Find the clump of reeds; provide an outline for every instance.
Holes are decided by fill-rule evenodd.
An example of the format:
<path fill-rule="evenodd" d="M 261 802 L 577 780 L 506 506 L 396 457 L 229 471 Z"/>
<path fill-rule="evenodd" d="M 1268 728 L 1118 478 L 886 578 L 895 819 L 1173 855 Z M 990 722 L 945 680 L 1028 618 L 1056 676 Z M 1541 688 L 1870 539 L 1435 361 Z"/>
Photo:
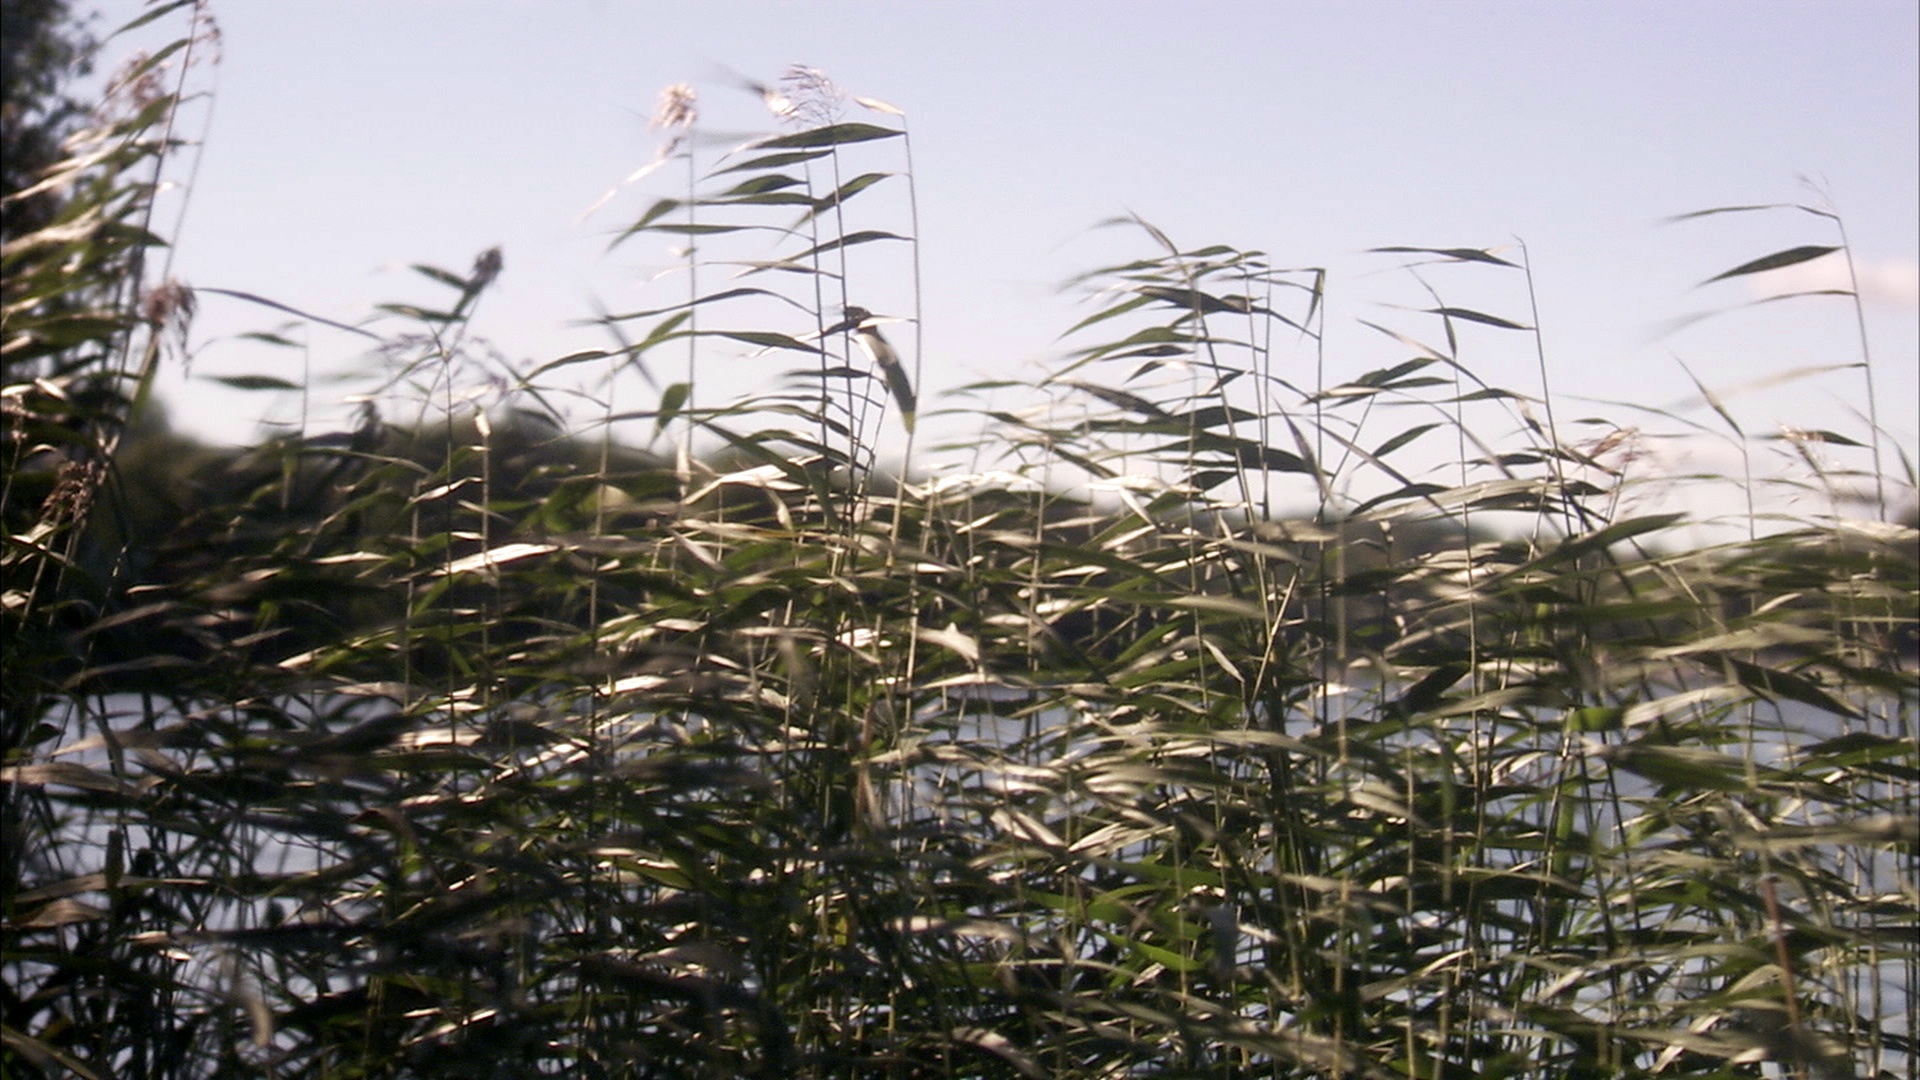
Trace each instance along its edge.
<path fill-rule="evenodd" d="M 915 295 L 911 198 L 861 217 L 888 188 L 912 188 L 903 117 L 804 70 L 758 92 L 786 126 L 725 156 L 706 158 L 685 92 L 661 115 L 688 186 L 647 206 L 620 235 L 685 241 L 685 297 L 602 317 L 612 344 L 519 373 L 508 398 L 486 399 L 469 358 L 475 312 L 501 263 L 485 254 L 467 275 L 422 267 L 448 301 L 405 307 L 418 329 L 381 339 L 383 409 L 334 437 L 303 432 L 203 466 L 204 491 L 156 545 L 103 526 L 70 535 L 139 548 L 65 624 L 19 624 L 36 697 L 8 700 L 9 887 L 5 908 L 9 1067 L 25 1075 L 1123 1076 L 1706 1076 L 1914 1072 L 1916 789 L 1913 529 L 1825 519 L 1711 548 L 1676 545 L 1677 515 L 1620 513 L 1627 476 L 1602 442 L 1567 439 L 1545 388 L 1490 387 L 1474 377 L 1467 327 L 1524 341 L 1552 369 L 1531 319 L 1440 299 L 1387 331 L 1408 353 L 1389 368 L 1345 374 L 1324 319 L 1326 274 L 1221 245 L 1188 250 L 1141 221 L 1147 253 L 1084 278 L 1098 305 L 1026 411 L 982 411 L 977 473 L 930 474 L 879 475 L 881 448 L 925 409 Z M 753 352 L 792 363 L 769 391 L 729 404 L 695 391 L 701 361 Z M 1530 286 L 1527 263 L 1489 250 L 1396 248 L 1382 253 L 1494 269 Z M 588 398 L 591 423 L 542 403 Z"/>

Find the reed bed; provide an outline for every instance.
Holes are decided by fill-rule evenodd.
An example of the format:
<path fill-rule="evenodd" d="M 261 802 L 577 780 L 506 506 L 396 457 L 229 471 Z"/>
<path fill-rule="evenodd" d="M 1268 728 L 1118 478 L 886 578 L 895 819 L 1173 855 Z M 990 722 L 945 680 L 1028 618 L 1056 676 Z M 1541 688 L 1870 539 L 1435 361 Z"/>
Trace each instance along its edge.
<path fill-rule="evenodd" d="M 1634 512 L 1637 476 L 1627 426 L 1566 434 L 1534 316 L 1443 299 L 1463 267 L 1532 287 L 1524 252 L 1383 247 L 1432 286 L 1431 307 L 1360 329 L 1325 325 L 1327 274 L 1226 245 L 1190 248 L 1135 219 L 1141 254 L 1074 283 L 1092 300 L 1061 363 L 1028 383 L 967 386 L 937 406 L 920 390 L 914 207 L 905 117 L 802 68 L 763 88 L 779 130 L 728 155 L 704 154 L 691 92 L 666 96 L 658 183 L 684 166 L 685 186 L 630 217 L 619 242 L 678 237 L 687 262 L 653 309 L 600 313 L 610 345 L 502 376 L 472 346 L 497 251 L 462 272 L 420 267 L 443 303 L 392 306 L 412 329 L 381 336 L 361 423 L 193 457 L 162 438 L 120 440 L 190 293 L 151 284 L 142 215 L 179 140 L 164 132 L 179 90 L 76 141 L 61 220 L 6 251 L 5 1066 L 8 1076 L 1229 1077 L 1920 1076 L 1917 566 L 1911 475 L 1887 475 L 1882 431 L 1806 435 L 1818 482 L 1871 500 L 1711 544 L 1687 543 L 1682 515 Z M 775 386 L 735 402 L 695 384 L 702 360 L 753 350 L 790 362 Z M 1538 352 L 1540 386 L 1482 383 L 1470 345 L 1502 338 Z M 969 433 L 971 471 L 916 469 L 922 414 Z M 1382 370 L 1346 372 L 1337 342 L 1385 333 L 1405 356 Z M 1811 243 L 1729 269 L 1736 277 L 1810 257 Z"/>

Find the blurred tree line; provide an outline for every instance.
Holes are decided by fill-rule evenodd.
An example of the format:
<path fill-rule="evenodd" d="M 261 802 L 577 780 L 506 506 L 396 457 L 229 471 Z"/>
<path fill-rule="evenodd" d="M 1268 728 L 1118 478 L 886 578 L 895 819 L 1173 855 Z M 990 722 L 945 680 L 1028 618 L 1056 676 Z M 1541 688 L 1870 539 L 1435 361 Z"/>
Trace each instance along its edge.
<path fill-rule="evenodd" d="M 67 0 L 5 0 L 0 5 L 0 192 L 9 197 L 31 186 L 60 157 L 62 141 L 82 124 L 89 109 L 67 91 L 73 80 L 88 73 L 96 44 L 84 20 L 76 19 Z M 0 241 L 10 241 L 50 222 L 58 205 L 57 196 L 49 195 L 0 204 Z"/>

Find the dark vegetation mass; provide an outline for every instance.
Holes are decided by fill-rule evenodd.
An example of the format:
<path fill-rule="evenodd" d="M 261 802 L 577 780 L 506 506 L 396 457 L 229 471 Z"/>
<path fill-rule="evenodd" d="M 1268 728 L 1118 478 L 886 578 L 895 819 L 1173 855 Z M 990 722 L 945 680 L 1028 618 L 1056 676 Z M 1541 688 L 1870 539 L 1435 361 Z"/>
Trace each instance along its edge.
<path fill-rule="evenodd" d="M 1920 767 L 1913 654 L 1920 579 L 1909 464 L 1896 476 L 1882 431 L 1805 433 L 1806 484 L 1833 509 L 1702 543 L 1678 514 L 1639 511 L 1630 428 L 1556 418 L 1544 351 L 1538 387 L 1501 389 L 1474 377 L 1469 349 L 1489 339 L 1541 347 L 1530 321 L 1439 298 L 1466 270 L 1532 286 L 1524 252 L 1383 248 L 1436 284 L 1432 306 L 1383 331 L 1406 350 L 1392 367 L 1346 374 L 1323 323 L 1326 276 L 1223 245 L 1189 250 L 1137 220 L 1141 257 L 1090 273 L 1074 352 L 1041 379 L 921 395 L 914 296 L 868 297 L 918 258 L 905 118 L 801 68 L 764 92 L 780 130 L 724 156 L 701 149 L 690 90 L 662 99 L 664 195 L 630 220 L 620 240 L 679 238 L 687 264 L 653 311 L 602 314 L 610 346 L 529 366 L 494 362 L 475 323 L 502 254 L 484 251 L 467 272 L 418 268 L 444 303 L 387 306 L 407 329 L 374 334 L 358 422 L 217 449 L 170 431 L 147 393 L 159 364 L 180 362 L 198 293 L 165 277 L 152 200 L 187 146 L 173 124 L 212 24 L 123 72 L 97 110 L 46 106 L 83 50 L 50 4 L 38 74 L 16 82 L 9 2 L 4 320 L 4 846 L 0 928 L 5 1077 L 1812 1077 L 1920 1075 Z M 791 361 L 777 387 L 741 402 L 706 401 L 695 360 L 752 351 Z M 975 467 L 922 470 L 915 440 L 964 429 Z M 313 319 L 282 298 L 259 348 L 286 348 Z M 1792 265 L 1844 243 L 1764 254 L 1723 277 Z M 13 172 L 15 140 L 60 151 Z M 301 391 L 265 375 L 229 385 Z"/>

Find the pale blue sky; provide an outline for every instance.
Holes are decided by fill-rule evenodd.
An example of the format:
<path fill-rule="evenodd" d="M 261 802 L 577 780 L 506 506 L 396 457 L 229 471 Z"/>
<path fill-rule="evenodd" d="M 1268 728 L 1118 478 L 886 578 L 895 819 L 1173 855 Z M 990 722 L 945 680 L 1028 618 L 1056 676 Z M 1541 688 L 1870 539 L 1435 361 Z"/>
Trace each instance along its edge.
<path fill-rule="evenodd" d="M 922 221 L 927 390 L 982 377 L 1027 374 L 1061 349 L 1053 337 L 1085 313 L 1054 288 L 1073 273 L 1152 248 L 1089 225 L 1133 210 L 1190 247 L 1220 241 L 1333 270 L 1327 363 L 1341 377 L 1404 357 L 1354 319 L 1381 317 L 1376 302 L 1418 300 L 1390 260 L 1362 252 L 1383 245 L 1498 247 L 1522 238 L 1531 250 L 1556 393 L 1670 406 L 1692 392 L 1674 357 L 1726 388 L 1790 368 L 1857 358 L 1852 309 L 1838 300 L 1772 305 L 1659 338 L 1662 321 L 1755 295 L 1740 281 L 1694 291 L 1701 279 L 1782 247 L 1835 242 L 1825 222 L 1791 213 L 1660 226 L 1661 217 L 1716 205 L 1815 200 L 1798 176 L 1819 178 L 1845 217 L 1863 271 L 1883 422 L 1912 454 L 1920 424 L 1920 9 L 1908 0 L 1803 2 L 901 3 L 624 3 L 613 0 L 227 0 L 213 7 L 225 37 L 215 112 L 174 272 L 191 284 L 247 289 L 341 320 L 358 321 L 378 301 L 439 299 L 405 264 L 424 261 L 463 271 L 482 248 L 503 244 L 507 267 L 476 328 L 513 358 L 541 361 L 603 340 L 563 324 L 590 312 L 590 295 L 618 310 L 672 303 L 685 284 L 642 286 L 643 277 L 672 260 L 654 239 L 605 253 L 607 234 L 677 182 L 655 175 L 582 223 L 581 211 L 654 152 L 644 121 L 664 84 L 694 82 L 707 128 L 742 132 L 768 120 L 756 99 L 725 84 L 724 68 L 771 81 L 794 62 L 817 66 L 850 93 L 886 99 L 909 114 Z M 1860 386 L 1851 374 L 1737 399 L 1745 422 L 1859 430 Z M 204 297 L 195 374 L 273 372 L 288 356 L 217 338 L 275 323 L 272 313 Z M 246 439 L 273 402 L 200 383 L 169 391 L 175 423 L 224 440 Z M 1432 277 L 1452 302 L 1525 319 L 1525 296 L 1509 283 L 1458 269 Z M 1534 389 L 1532 351 L 1496 340 L 1464 357 L 1492 381 Z M 351 367 L 360 344 L 343 334 L 313 336 L 316 367 Z M 132 3 L 103 4 L 103 24 L 119 25 Z M 752 364 L 725 365 L 748 388 Z"/>

